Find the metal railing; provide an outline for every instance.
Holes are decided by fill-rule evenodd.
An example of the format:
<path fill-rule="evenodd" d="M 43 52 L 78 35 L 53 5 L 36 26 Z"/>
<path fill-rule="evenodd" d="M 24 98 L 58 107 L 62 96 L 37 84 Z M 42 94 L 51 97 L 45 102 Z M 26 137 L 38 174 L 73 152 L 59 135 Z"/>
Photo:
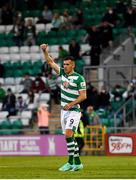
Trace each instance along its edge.
<path fill-rule="evenodd" d="M 119 84 L 124 86 L 128 85 L 128 83 L 132 80 L 136 73 L 136 65 L 105 65 L 102 65 L 98 66 L 85 66 L 83 70 L 83 73 L 85 77 L 87 82 L 91 82 L 93 84 L 97 84 L 98 87 L 99 85 L 107 87 L 107 91 L 108 90 L 116 84 L 119 83 Z M 97 77 L 95 79 L 91 77 L 91 73 L 92 75 L 94 71 Z M 128 72 L 127 74 L 124 72 Z"/>
<path fill-rule="evenodd" d="M 131 96 L 118 110 L 114 113 L 114 132 L 116 133 L 118 131 L 117 126 L 117 120 L 119 116 L 122 117 L 122 123 L 123 127 L 127 127 L 132 126 L 135 122 L 136 124 L 136 106 L 134 94 L 132 94 L 132 98 Z"/>

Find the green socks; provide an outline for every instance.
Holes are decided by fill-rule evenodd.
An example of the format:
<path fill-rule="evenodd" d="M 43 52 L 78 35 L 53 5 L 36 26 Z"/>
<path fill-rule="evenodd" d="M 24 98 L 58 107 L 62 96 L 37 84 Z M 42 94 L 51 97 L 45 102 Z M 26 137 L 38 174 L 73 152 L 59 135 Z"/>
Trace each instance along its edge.
<path fill-rule="evenodd" d="M 77 142 L 75 140 L 75 146 L 74 159 L 74 163 L 77 165 L 81 164 L 80 158 L 79 155 L 79 148 Z"/>
<path fill-rule="evenodd" d="M 67 147 L 69 158 L 68 162 L 72 165 L 73 163 L 74 155 L 75 149 L 75 145 L 74 138 L 72 137 L 68 138 L 66 138 L 67 146 Z"/>
<path fill-rule="evenodd" d="M 70 163 L 72 165 L 74 161 L 74 164 L 78 165 L 81 164 L 80 158 L 79 155 L 79 148 L 77 143 L 74 139 L 73 137 L 69 137 L 71 138 L 66 138 L 67 145 L 67 149 L 69 157 L 68 163 Z"/>

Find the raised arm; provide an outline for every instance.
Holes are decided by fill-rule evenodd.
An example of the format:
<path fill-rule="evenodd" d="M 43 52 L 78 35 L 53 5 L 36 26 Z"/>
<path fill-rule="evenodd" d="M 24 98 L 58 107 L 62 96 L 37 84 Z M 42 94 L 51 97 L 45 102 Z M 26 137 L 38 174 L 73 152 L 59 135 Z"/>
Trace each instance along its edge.
<path fill-rule="evenodd" d="M 48 45 L 47 44 L 44 44 L 40 45 L 40 47 L 42 50 L 44 54 L 44 57 L 46 61 L 51 67 L 53 70 L 54 68 L 54 71 L 58 74 L 60 74 L 60 67 L 54 62 L 53 58 L 49 55 L 48 50 Z"/>

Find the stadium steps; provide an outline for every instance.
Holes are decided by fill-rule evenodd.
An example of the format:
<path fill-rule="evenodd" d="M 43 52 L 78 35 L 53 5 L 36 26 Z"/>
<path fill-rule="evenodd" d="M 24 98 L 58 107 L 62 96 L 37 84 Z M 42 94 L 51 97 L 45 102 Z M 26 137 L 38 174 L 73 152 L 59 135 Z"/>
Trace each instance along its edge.
<path fill-rule="evenodd" d="M 54 134 L 57 129 L 61 127 L 60 122 L 60 104 L 55 104 L 53 101 L 52 104 L 51 114 L 49 118 L 49 129 L 51 134 Z"/>

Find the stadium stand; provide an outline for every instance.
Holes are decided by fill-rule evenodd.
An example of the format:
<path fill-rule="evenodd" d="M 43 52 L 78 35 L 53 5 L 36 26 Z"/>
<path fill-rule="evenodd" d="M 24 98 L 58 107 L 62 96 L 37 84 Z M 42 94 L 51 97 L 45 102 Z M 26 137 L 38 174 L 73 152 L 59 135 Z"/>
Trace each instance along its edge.
<path fill-rule="evenodd" d="M 80 29 L 73 25 L 73 28 L 69 29 L 61 29 L 57 31 L 52 31 L 52 23 L 45 24 L 37 23 L 40 16 L 41 16 L 43 5 L 41 0 L 36 9 L 34 10 L 28 10 L 26 6 L 17 6 L 22 14 L 24 21 L 30 18 L 32 19 L 36 27 L 36 44 L 31 46 L 16 46 L 13 36 L 15 35 L 11 31 L 13 27 L 13 24 L 3 25 L 2 23 L 0 26 L 0 60 L 3 65 L 5 70 L 4 75 L 0 80 L 4 89 L 6 90 L 10 87 L 16 95 L 17 98 L 19 95 L 23 96 L 23 99 L 27 100 L 24 94 L 20 94 L 24 87 L 19 83 L 23 77 L 25 73 L 29 73 L 33 80 L 37 74 L 42 73 L 43 60 L 43 56 L 39 48 L 39 44 L 46 42 L 50 45 L 49 50 L 52 55 L 57 61 L 59 53 L 58 50 L 60 44 L 69 52 L 69 44 L 72 39 L 76 39 L 81 45 L 81 49 L 80 53 L 82 58 L 77 63 L 77 71 L 83 74 L 83 66 L 90 66 L 90 51 L 91 47 L 87 40 L 88 34 L 86 28 L 93 26 L 101 27 L 102 18 L 106 12 L 108 6 L 112 6 L 118 12 L 119 20 L 115 27 L 112 27 L 113 41 L 120 37 L 120 35 L 124 34 L 136 36 L 136 27 L 124 27 L 124 14 L 116 8 L 120 5 L 114 0 L 105 0 L 101 4 L 99 0 L 89 1 L 77 1 L 75 5 L 71 5 L 69 1 L 55 1 L 52 10 L 53 13 L 58 12 L 63 13 L 66 7 L 68 10 L 70 15 L 74 20 L 75 16 L 75 9 L 78 8 L 83 10 L 83 24 Z M 21 133 L 24 126 L 29 126 L 31 129 L 31 120 L 33 117 L 33 111 L 36 111 L 38 106 L 40 102 L 46 101 L 51 106 L 51 110 L 52 114 L 50 123 L 51 131 L 54 134 L 56 127 L 60 128 L 60 123 L 58 122 L 60 118 L 58 111 L 60 110 L 59 105 L 55 104 L 51 101 L 50 94 L 44 92 L 40 94 L 34 94 L 34 102 L 28 104 L 28 111 L 22 112 L 22 113 L 19 119 L 16 115 L 14 122 L 10 117 L 11 125 L 8 120 L 4 120 L 8 114 L 4 115 L 4 113 L 1 108 L 0 115 L 0 129 L 6 128 L 9 130 L 2 133 L 1 135 L 6 134 L 10 134 L 14 127 L 19 131 L 13 131 L 13 134 L 17 134 Z M 113 98 L 110 102 L 112 113 L 110 110 L 98 108 L 96 111 L 100 118 L 100 122 L 103 126 L 112 127 L 114 126 L 114 113 L 124 104 L 125 100 L 116 102 L 115 102 Z M 117 125 L 122 126 L 120 113 L 117 118 Z M 126 0 L 124 5 L 126 8 L 130 4 L 130 0 Z M 136 54 L 134 51 L 134 64 L 136 64 Z M 45 77 L 41 75 L 44 80 L 45 83 Z M 131 109 L 131 104 L 128 109 Z M 103 48 L 102 52 L 106 50 Z M 54 118 L 54 111 L 56 115 Z M 34 119 L 32 123 L 35 123 Z M 17 11 L 18 9 L 14 9 Z M 107 48 L 111 48 L 110 46 Z M 55 111 L 57 108 L 57 112 Z M 26 113 L 28 116 L 26 117 Z M 112 92 L 111 95 L 112 98 Z"/>

